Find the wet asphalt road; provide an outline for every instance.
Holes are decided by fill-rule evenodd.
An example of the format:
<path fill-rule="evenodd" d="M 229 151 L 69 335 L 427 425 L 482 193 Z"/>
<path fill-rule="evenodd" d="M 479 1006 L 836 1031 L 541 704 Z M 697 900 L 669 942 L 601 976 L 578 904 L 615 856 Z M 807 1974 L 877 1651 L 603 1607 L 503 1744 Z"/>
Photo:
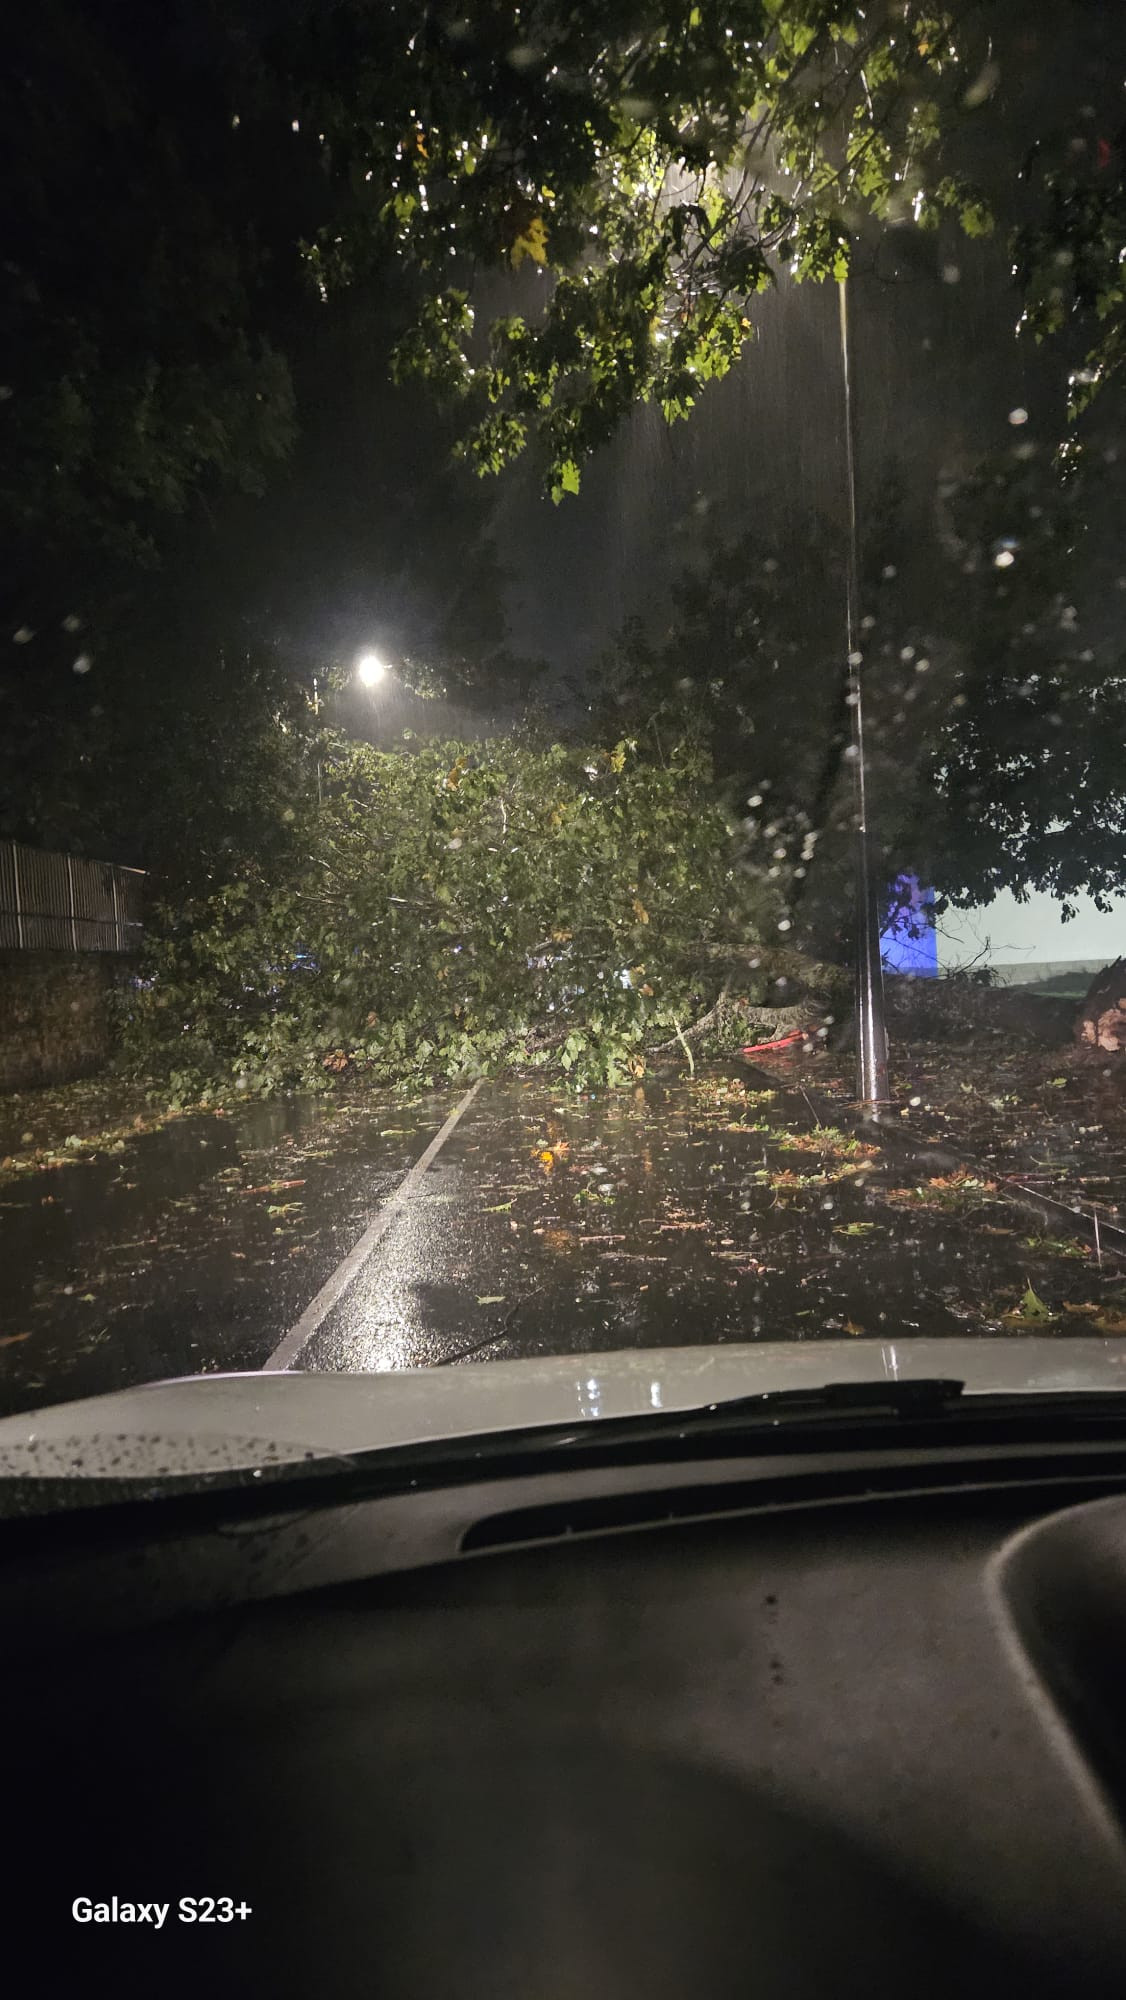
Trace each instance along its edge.
<path fill-rule="evenodd" d="M 734 1340 L 1046 1330 L 1009 1319 L 1029 1282 L 1065 1327 L 1088 1332 L 1118 1275 L 1098 1273 L 1079 1247 L 1050 1247 L 987 1188 L 907 1187 L 903 1165 L 841 1133 L 784 1123 L 776 1101 L 727 1071 L 565 1102 L 540 1084 L 482 1086 L 422 1172 L 418 1164 L 466 1094 L 458 1090 L 344 1106 L 299 1100 L 248 1107 L 230 1116 L 192 1116 L 133 1139 L 121 1152 L 0 1183 L 0 1411 L 9 1412 L 170 1375 L 263 1368 L 275 1357 L 296 1368 L 374 1371 L 528 1355 Z M 370 1249 L 340 1270 L 368 1230 Z"/>

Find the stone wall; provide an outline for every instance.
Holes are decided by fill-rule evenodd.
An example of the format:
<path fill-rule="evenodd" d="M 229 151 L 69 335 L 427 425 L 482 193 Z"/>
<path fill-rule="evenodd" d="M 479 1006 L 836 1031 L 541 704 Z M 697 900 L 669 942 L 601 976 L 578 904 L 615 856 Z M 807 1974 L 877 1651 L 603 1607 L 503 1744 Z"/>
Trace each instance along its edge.
<path fill-rule="evenodd" d="M 94 1075 L 106 1064 L 115 1046 L 114 996 L 125 962 L 115 954 L 20 951 L 1 951 L 0 956 L 0 1091 L 23 1090 Z"/>

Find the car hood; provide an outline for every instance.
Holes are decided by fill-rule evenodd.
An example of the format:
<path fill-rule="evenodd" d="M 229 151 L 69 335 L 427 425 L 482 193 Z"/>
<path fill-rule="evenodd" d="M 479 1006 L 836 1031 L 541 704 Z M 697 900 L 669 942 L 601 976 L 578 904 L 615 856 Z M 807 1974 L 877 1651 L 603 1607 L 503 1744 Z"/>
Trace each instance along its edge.
<path fill-rule="evenodd" d="M 107 1479 L 205 1474 L 525 1428 L 692 1409 L 751 1394 L 848 1382 L 907 1381 L 938 1377 L 963 1381 L 967 1394 L 1126 1389 L 1126 1339 L 1024 1337 L 1017 1338 L 866 1340 L 732 1344 L 558 1356 L 366 1374 L 256 1373 L 204 1376 L 152 1383 L 0 1420 L 0 1477 Z"/>

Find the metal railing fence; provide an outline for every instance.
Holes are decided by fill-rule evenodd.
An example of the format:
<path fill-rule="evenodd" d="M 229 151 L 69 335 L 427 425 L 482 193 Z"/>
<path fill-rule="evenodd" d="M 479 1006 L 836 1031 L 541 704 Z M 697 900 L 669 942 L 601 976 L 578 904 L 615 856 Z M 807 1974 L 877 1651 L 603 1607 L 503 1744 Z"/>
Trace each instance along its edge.
<path fill-rule="evenodd" d="M 42 851 L 14 841 L 0 840 L 0 948 L 127 952 L 140 946 L 143 924 L 142 898 L 144 871 L 66 854 Z"/>

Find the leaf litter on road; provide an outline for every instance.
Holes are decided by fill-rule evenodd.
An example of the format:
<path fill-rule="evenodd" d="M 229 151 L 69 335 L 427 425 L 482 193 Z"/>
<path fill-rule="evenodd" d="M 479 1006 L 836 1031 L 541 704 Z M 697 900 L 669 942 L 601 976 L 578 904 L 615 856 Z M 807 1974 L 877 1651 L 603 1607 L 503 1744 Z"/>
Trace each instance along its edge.
<path fill-rule="evenodd" d="M 732 1105 L 743 1111 L 753 1093 L 714 1076 L 693 1092 L 648 1085 L 648 1095 L 531 1111 L 524 1126 L 482 1110 L 470 1201 L 476 1214 L 505 1215 L 512 1233 L 491 1231 L 493 1269 L 474 1261 L 450 1280 L 484 1303 L 506 1302 L 504 1283 L 519 1257 L 525 1270 L 566 1268 L 581 1299 L 599 1266 L 653 1265 L 657 1282 L 616 1286 L 608 1343 L 622 1314 L 636 1345 L 643 1325 L 658 1339 L 674 1298 L 683 1297 L 690 1340 L 710 1329 L 722 1338 L 782 1337 L 797 1318 L 818 1323 L 802 1336 L 865 1328 L 872 1337 L 892 1322 L 944 1331 L 1009 1327 L 1027 1331 L 1066 1315 L 1057 1285 L 1079 1259 L 1043 1239 L 984 1238 L 1003 1208 L 996 1182 L 982 1175 L 931 1176 L 914 1191 L 888 1188 L 888 1169 L 870 1142 L 859 1139 L 857 1158 L 843 1124 L 803 1129 L 767 1108 L 775 1093 L 753 1107 L 756 1127 L 730 1130 Z M 148 1285 L 156 1289 L 165 1260 L 214 1259 L 215 1231 L 234 1226 L 234 1242 L 224 1242 L 230 1283 L 237 1267 L 248 1285 L 271 1283 L 270 1272 L 324 1237 L 319 1190 L 335 1182 L 338 1152 L 324 1145 L 323 1125 L 313 1146 L 292 1132 L 271 1146 L 242 1149 L 238 1166 L 216 1166 L 188 1199 L 197 1207 L 162 1211 Z M 343 1145 L 408 1136 L 352 1110 L 336 1123 Z M 119 1284 L 100 1286 L 103 1316 L 145 1301 L 121 1292 Z M 271 1227 L 307 1205 L 313 1229 L 285 1227 L 275 1243 Z M 935 1278 L 955 1261 L 964 1280 L 957 1299 Z M 370 1196 L 335 1211 L 336 1223 L 370 1214 Z M 1020 1307 L 1029 1289 L 1049 1315 L 1046 1322 Z M 133 1215 L 125 1247 L 149 1246 Z M 1114 1321 L 1109 1299 L 1083 1317 Z M 282 1195 L 269 1204 L 241 1203 L 241 1195 Z M 614 1205 L 614 1236 L 599 1227 Z M 466 1194 L 427 1196 L 465 1205 Z M 535 1277 L 529 1279 L 530 1311 L 537 1306 Z M 1012 1283 L 1001 1308 L 998 1279 Z M 283 1198 L 300 1187 L 300 1204 Z"/>

